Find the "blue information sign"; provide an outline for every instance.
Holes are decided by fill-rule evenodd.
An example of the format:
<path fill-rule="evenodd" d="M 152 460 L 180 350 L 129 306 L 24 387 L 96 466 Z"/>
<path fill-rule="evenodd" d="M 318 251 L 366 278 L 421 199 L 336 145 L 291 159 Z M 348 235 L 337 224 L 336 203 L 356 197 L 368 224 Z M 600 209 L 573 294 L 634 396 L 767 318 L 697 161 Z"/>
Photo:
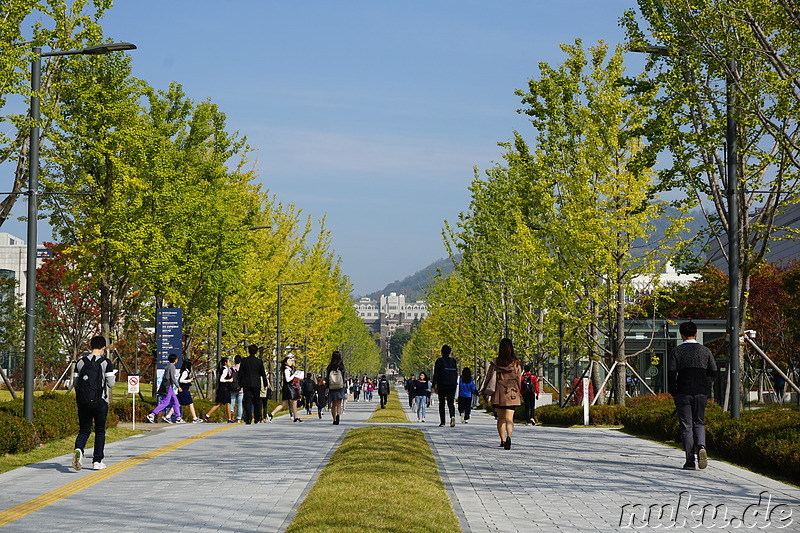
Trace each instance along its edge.
<path fill-rule="evenodd" d="M 178 358 L 176 365 L 179 369 L 182 362 L 182 308 L 159 308 L 156 312 L 156 356 L 157 364 L 156 389 L 160 385 L 164 373 L 164 369 L 168 363 L 168 354 L 173 353 L 177 354 Z"/>

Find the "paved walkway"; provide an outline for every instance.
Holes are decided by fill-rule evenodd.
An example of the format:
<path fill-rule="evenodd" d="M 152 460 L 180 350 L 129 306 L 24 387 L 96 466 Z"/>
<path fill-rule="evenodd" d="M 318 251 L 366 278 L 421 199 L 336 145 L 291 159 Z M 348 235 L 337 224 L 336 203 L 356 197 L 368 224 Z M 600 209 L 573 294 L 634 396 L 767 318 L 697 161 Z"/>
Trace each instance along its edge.
<path fill-rule="evenodd" d="M 314 415 L 301 424 L 292 424 L 286 415 L 268 425 L 187 424 L 160 428 L 140 436 L 107 445 L 106 470 L 73 472 L 68 455 L 0 475 L 0 523 L 15 517 L 3 530 L 18 532 L 215 531 L 265 532 L 285 530 L 303 498 L 347 430 L 362 426 L 378 402 L 349 402 L 340 426 L 333 426 L 329 417 L 321 421 Z M 729 516 L 741 517 L 747 506 L 757 504 L 760 492 L 770 493 L 773 524 L 761 531 L 800 531 L 800 490 L 713 460 L 705 471 L 682 471 L 682 452 L 606 429 L 569 429 L 517 426 L 511 451 L 500 450 L 493 417 L 477 412 L 469 424 L 439 428 L 436 405 L 423 424 L 412 424 L 424 431 L 433 448 L 452 501 L 465 531 L 618 531 L 629 522 L 632 511 L 641 514 L 651 505 L 679 507 L 677 521 L 686 520 L 684 531 L 700 521 L 689 513 L 707 504 L 725 506 Z M 777 529 L 779 513 L 792 512 L 787 528 Z M 730 525 L 714 531 L 738 530 Z M 401 403 L 408 404 L 401 390 Z"/>
<path fill-rule="evenodd" d="M 728 523 L 720 512 L 727 510 L 727 519 L 743 517 L 746 507 L 755 512 L 762 491 L 771 495 L 772 524 L 753 515 L 745 525 L 767 526 L 761 531 L 800 531 L 800 489 L 712 459 L 705 470 L 685 471 L 681 468 L 685 459 L 682 451 L 644 440 L 611 429 L 591 428 L 558 428 L 516 425 L 510 452 L 501 449 L 494 416 L 476 411 L 467 425 L 461 424 L 457 414 L 457 427 L 439 426 L 438 404 L 427 412 L 426 422 L 413 426 L 423 427 L 435 453 L 438 463 L 463 529 L 474 532 L 551 532 L 618 531 L 630 528 L 657 531 L 671 525 L 671 530 L 694 531 L 741 531 L 736 522 Z M 641 520 L 652 505 L 665 511 L 660 521 L 655 512 L 650 515 L 648 528 Z M 703 505 L 719 506 L 720 513 L 715 519 L 708 508 L 703 519 Z M 411 421 L 417 419 L 405 400 L 403 404 Z M 784 512 L 791 515 L 785 522 L 777 522 Z M 632 521 L 634 512 L 639 520 Z"/>

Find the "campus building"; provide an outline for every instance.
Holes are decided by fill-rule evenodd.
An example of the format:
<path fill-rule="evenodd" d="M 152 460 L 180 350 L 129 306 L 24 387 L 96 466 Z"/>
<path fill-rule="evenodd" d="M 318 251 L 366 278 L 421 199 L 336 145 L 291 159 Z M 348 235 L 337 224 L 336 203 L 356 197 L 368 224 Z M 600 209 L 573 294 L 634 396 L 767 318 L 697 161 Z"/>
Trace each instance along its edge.
<path fill-rule="evenodd" d="M 426 318 L 429 314 L 427 304 L 423 301 L 407 302 L 405 295 L 393 292 L 387 295 L 381 295 L 379 302 L 368 297 L 364 297 L 354 304 L 355 309 L 362 321 L 370 330 L 379 335 L 381 352 L 385 356 L 388 352 L 388 341 L 397 330 L 409 331 L 414 323 Z"/>
<path fill-rule="evenodd" d="M 8 279 L 14 279 L 18 281 L 15 292 L 20 301 L 24 301 L 27 278 L 27 246 L 23 240 L 8 233 L 0 232 L 0 277 Z M 49 251 L 40 245 L 37 249 L 37 267 L 41 266 L 42 260 L 49 255 Z"/>

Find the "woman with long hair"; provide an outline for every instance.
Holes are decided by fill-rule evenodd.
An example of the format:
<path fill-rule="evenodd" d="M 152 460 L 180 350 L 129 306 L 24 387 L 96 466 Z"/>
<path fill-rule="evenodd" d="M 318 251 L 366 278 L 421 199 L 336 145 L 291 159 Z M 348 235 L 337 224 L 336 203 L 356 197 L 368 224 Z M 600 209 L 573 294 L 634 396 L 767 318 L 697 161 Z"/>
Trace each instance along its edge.
<path fill-rule="evenodd" d="M 482 389 L 482 396 L 491 395 L 491 403 L 497 417 L 497 428 L 501 441 L 501 447 L 510 451 L 514 424 L 513 419 L 516 407 L 521 404 L 520 382 L 522 371 L 520 362 L 516 356 L 510 339 L 505 338 L 500 341 L 497 358 L 491 363 Z M 494 375 L 495 388 L 493 392 L 487 391 L 487 386 L 490 381 Z"/>
<path fill-rule="evenodd" d="M 210 422 L 210 415 L 224 404 L 226 411 L 226 420 L 230 420 L 231 414 L 230 408 L 231 396 L 229 387 L 229 383 L 233 382 L 232 374 L 229 367 L 229 361 L 227 357 L 222 357 L 217 368 L 217 376 L 219 376 L 217 390 L 215 398 L 215 405 L 201 418 L 206 422 Z"/>
<path fill-rule="evenodd" d="M 191 373 L 192 367 L 192 362 L 189 358 L 184 358 L 180 369 L 178 382 L 180 389 L 177 394 L 177 397 L 183 413 L 185 414 L 187 407 L 191 414 L 192 422 L 197 423 L 203 422 L 203 419 L 198 418 L 194 407 L 190 389 L 192 381 L 192 377 Z"/>
<path fill-rule="evenodd" d="M 418 422 L 425 422 L 426 410 L 429 397 L 429 382 L 427 376 L 424 372 L 420 372 L 417 379 L 414 381 L 413 385 L 415 392 L 415 397 L 416 411 Z"/>
<path fill-rule="evenodd" d="M 282 401 L 272 412 L 268 414 L 268 421 L 272 422 L 275 414 L 288 407 L 294 424 L 302 421 L 297 414 L 297 402 L 300 397 L 300 390 L 296 383 L 300 378 L 300 374 L 294 368 L 294 357 L 288 356 L 282 360 L 281 367 L 282 387 L 281 389 Z"/>
<path fill-rule="evenodd" d="M 327 395 L 330 406 L 330 412 L 332 416 L 334 425 L 340 424 L 340 417 L 342 413 L 342 404 L 348 393 L 346 382 L 346 374 L 341 353 L 336 349 L 332 354 L 329 364 L 326 369 L 326 379 Z"/>

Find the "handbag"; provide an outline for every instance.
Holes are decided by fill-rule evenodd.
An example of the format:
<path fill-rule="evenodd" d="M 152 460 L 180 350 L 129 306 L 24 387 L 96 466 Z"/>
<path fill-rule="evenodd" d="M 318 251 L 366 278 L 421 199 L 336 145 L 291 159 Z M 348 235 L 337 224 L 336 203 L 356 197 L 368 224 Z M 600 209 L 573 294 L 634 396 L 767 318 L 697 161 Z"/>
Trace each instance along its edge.
<path fill-rule="evenodd" d="M 483 384 L 481 388 L 480 395 L 485 396 L 491 396 L 495 393 L 496 385 L 496 374 L 495 367 L 494 363 L 491 363 L 484 380 Z"/>

